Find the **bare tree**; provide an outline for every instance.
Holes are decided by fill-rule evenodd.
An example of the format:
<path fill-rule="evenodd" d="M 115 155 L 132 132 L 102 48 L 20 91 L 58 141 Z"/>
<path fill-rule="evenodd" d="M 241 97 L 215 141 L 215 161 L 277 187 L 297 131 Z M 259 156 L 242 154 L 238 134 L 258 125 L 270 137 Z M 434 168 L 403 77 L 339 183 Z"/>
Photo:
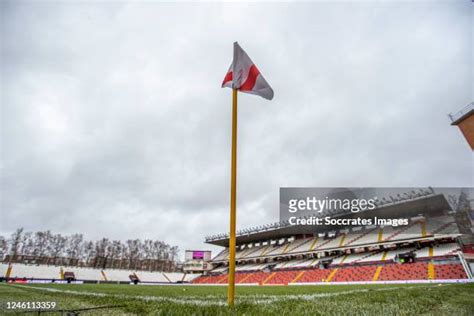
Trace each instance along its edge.
<path fill-rule="evenodd" d="M 84 240 L 83 234 L 74 234 L 66 237 L 60 234 L 53 234 L 49 231 L 24 232 L 23 228 L 18 228 L 8 241 L 0 235 L 0 261 L 4 260 L 5 256 L 9 254 L 9 262 L 28 262 L 46 263 L 96 267 L 104 269 L 111 268 L 145 269 L 151 271 L 169 269 L 173 267 L 178 255 L 178 247 L 169 245 L 161 241 L 147 239 L 143 241 L 139 239 L 129 239 L 124 243 L 119 240 L 110 240 L 105 238 L 95 241 Z"/>
<path fill-rule="evenodd" d="M 3 261 L 6 254 L 7 254 L 8 250 L 8 243 L 5 237 L 4 236 L 0 236 L 0 261 Z"/>
<path fill-rule="evenodd" d="M 94 243 L 91 241 L 87 241 L 84 245 L 82 255 L 82 260 L 87 264 L 89 264 L 91 261 L 93 257 L 95 257 Z"/>
<path fill-rule="evenodd" d="M 35 259 L 37 259 L 41 257 L 45 257 L 51 237 L 51 233 L 49 230 L 44 232 L 39 231 L 35 233 L 34 238 L 35 236 L 34 245 L 34 249 L 33 253 L 35 257 Z"/>
<path fill-rule="evenodd" d="M 178 247 L 176 246 L 174 246 L 170 248 L 170 259 L 173 263 L 175 261 L 179 253 Z"/>
<path fill-rule="evenodd" d="M 129 269 L 136 269 L 138 258 L 139 260 L 140 243 L 142 242 L 138 239 L 133 239 L 135 240 L 128 240 L 126 241 L 127 249 L 126 255 L 129 263 L 128 266 Z"/>
<path fill-rule="evenodd" d="M 10 252 L 10 261 L 15 259 L 18 253 L 19 249 L 21 245 L 22 238 L 24 229 L 23 228 L 19 228 L 11 235 Z"/>
<path fill-rule="evenodd" d="M 25 233 L 24 233 L 21 239 L 20 246 L 18 250 L 19 254 L 26 256 L 28 256 L 32 255 L 34 251 L 34 246 L 33 235 L 31 232 L 27 232 Z"/>
<path fill-rule="evenodd" d="M 56 264 L 57 259 L 62 255 L 65 249 L 66 243 L 66 238 L 64 237 L 60 234 L 56 234 L 52 236 L 52 242 L 50 248 L 50 256 L 53 260 L 53 264 Z"/>
<path fill-rule="evenodd" d="M 81 258 L 81 253 L 83 250 L 84 243 L 83 236 L 82 234 L 74 234 L 67 238 L 67 241 L 66 252 L 70 260 L 70 262 L 75 262 L 77 263 Z"/>

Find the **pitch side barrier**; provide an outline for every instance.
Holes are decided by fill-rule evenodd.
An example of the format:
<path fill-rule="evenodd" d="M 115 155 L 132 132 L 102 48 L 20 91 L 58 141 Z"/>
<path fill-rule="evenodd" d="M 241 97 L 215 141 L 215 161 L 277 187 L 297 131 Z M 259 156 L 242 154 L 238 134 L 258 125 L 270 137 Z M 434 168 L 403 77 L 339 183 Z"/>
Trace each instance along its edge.
<path fill-rule="evenodd" d="M 150 282 L 146 283 L 139 283 L 135 284 L 131 282 L 128 284 L 133 285 L 138 285 L 138 286 L 142 285 L 155 286 L 153 285 L 168 286 L 184 286 L 182 285 L 189 286 L 223 286 L 227 287 L 228 285 L 227 283 L 217 284 L 203 284 L 183 283 L 154 283 Z M 256 283 L 240 283 L 234 285 L 239 286 L 245 286 L 252 285 L 257 286 L 260 284 Z"/>
<path fill-rule="evenodd" d="M 216 284 L 202 284 L 204 283 L 196 284 L 190 283 L 188 284 L 165 284 L 168 285 L 181 285 L 198 286 L 196 287 L 203 286 L 222 286 L 227 287 L 228 285 L 228 283 Z M 259 283 L 236 283 L 235 286 L 259 286 Z"/>
<path fill-rule="evenodd" d="M 427 284 L 450 283 L 448 284 L 455 283 L 474 283 L 474 279 L 440 279 L 438 280 L 404 280 L 382 281 L 364 281 L 342 282 L 316 282 L 294 283 L 290 283 L 287 285 L 292 286 L 316 285 L 355 285 L 386 284 Z"/>
<path fill-rule="evenodd" d="M 44 279 L 29 279 L 27 280 L 8 280 L 7 283 L 14 284 L 84 284 L 84 281 L 71 281 L 69 282 L 65 280 L 56 280 L 53 282 L 52 280 Z"/>
<path fill-rule="evenodd" d="M 169 285 L 173 286 L 186 285 L 192 285 L 191 283 L 181 282 L 170 283 L 168 282 L 139 282 L 135 284 L 134 282 L 126 282 L 126 284 L 135 285 Z"/>
<path fill-rule="evenodd" d="M 238 283 L 234 285 L 239 286 L 263 286 L 267 287 L 278 286 L 300 286 L 313 285 L 315 286 L 320 285 L 324 286 L 333 285 L 364 285 L 399 284 L 441 284 L 470 283 L 474 283 L 474 279 L 441 279 L 439 280 L 412 280 L 376 281 L 365 281 L 343 282 L 308 282 L 300 283 L 278 284 L 264 284 L 262 285 L 258 283 Z M 204 286 L 227 287 L 228 283 L 216 284 L 205 284 L 183 283 L 139 283 L 135 285 L 153 285 L 176 286 L 180 286 L 184 285 L 189 286 L 197 286 L 195 287 Z M 132 285 L 136 284 L 130 283 Z"/>
<path fill-rule="evenodd" d="M 337 282 L 308 282 L 300 283 L 278 284 L 266 284 L 262 285 L 258 283 L 239 283 L 234 285 L 239 286 L 264 286 L 268 287 L 273 286 L 302 286 L 313 285 L 315 286 L 320 285 L 324 286 L 333 285 L 364 285 L 399 284 L 447 284 L 464 283 L 462 284 L 470 283 L 474 283 L 474 279 L 441 279 L 439 280 L 412 280 L 376 281 L 371 281 Z M 222 284 L 186 284 L 193 286 L 228 286 L 227 282 Z M 182 285 L 180 284 L 165 284 L 168 285 Z"/>

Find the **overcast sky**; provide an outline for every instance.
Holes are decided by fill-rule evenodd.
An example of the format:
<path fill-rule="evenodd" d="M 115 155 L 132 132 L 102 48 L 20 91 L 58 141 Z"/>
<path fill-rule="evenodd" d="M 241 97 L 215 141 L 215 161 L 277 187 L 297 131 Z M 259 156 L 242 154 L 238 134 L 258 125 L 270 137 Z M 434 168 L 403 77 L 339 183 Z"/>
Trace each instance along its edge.
<path fill-rule="evenodd" d="M 73 2 L 1 2 L 1 210 L 0 235 L 9 236 L 15 228 L 22 226 L 27 230 L 50 230 L 67 234 L 81 232 L 89 239 L 104 237 L 115 239 L 142 238 L 160 239 L 184 249 L 219 249 L 204 244 L 205 235 L 229 231 L 231 90 L 219 88 L 232 59 L 232 43 L 238 40 L 273 88 L 276 96 L 271 102 L 252 95 L 239 94 L 238 185 L 238 228 L 278 221 L 279 187 L 291 186 L 473 186 L 473 153 L 457 128 L 451 126 L 447 115 L 473 101 L 473 5 L 467 1 L 350 2 L 211 4 L 175 4 L 150 1 L 141 3 L 77 1 Z"/>

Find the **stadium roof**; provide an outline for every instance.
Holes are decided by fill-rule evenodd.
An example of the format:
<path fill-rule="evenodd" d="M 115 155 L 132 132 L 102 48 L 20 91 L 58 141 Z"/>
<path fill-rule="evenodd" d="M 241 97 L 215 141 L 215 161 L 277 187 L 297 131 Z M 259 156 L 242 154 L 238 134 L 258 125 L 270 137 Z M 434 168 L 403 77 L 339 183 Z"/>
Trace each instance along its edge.
<path fill-rule="evenodd" d="M 370 210 L 353 214 L 345 214 L 332 217 L 345 218 L 355 217 L 366 218 L 372 218 L 376 216 L 380 218 L 410 218 L 418 215 L 431 216 L 443 215 L 446 211 L 451 211 L 452 209 L 444 194 L 437 194 L 431 191 L 420 196 L 404 200 L 394 201 L 381 205 L 373 210 Z M 237 232 L 236 245 L 272 240 L 300 235 L 310 235 L 340 230 L 340 227 L 336 227 L 309 225 L 304 226 L 300 225 L 292 225 L 287 222 L 280 222 L 255 228 L 250 230 L 248 229 Z M 220 246 L 227 247 L 229 243 L 228 234 L 221 234 L 219 235 L 206 237 L 206 243 Z"/>
<path fill-rule="evenodd" d="M 450 118 L 452 122 L 451 125 L 457 125 L 462 121 L 472 114 L 474 113 L 474 102 L 472 102 L 456 113 L 447 115 L 450 117 Z"/>

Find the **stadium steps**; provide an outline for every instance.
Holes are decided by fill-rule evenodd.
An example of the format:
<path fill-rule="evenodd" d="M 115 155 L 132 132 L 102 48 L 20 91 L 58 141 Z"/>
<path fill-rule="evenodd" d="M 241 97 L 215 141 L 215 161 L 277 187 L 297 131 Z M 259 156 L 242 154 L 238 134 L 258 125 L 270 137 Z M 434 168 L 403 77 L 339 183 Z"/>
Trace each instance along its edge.
<path fill-rule="evenodd" d="M 293 280 L 292 279 L 290 283 L 294 283 L 296 282 L 305 274 L 306 270 L 301 271 Z"/>
<path fill-rule="evenodd" d="M 227 248 L 225 248 L 225 249 L 221 251 L 218 255 L 213 258 L 212 261 L 216 261 L 223 260 L 227 257 L 229 253 L 229 249 Z"/>
<path fill-rule="evenodd" d="M 341 264 L 343 264 L 346 259 L 348 258 L 349 254 L 346 254 L 342 259 L 340 263 Z"/>
<path fill-rule="evenodd" d="M 5 274 L 5 278 L 10 278 L 12 270 L 13 269 L 11 264 L 10 264 L 7 269 Z"/>
<path fill-rule="evenodd" d="M 334 257 L 332 263 L 330 264 L 336 266 L 338 265 L 342 265 L 343 263 L 349 255 L 347 254 L 344 254 L 340 255 L 336 257 Z"/>
<path fill-rule="evenodd" d="M 455 223 L 453 222 L 448 222 L 450 223 L 446 223 L 441 226 L 437 229 L 432 232 L 433 236 L 434 235 L 439 233 L 451 225 Z"/>
<path fill-rule="evenodd" d="M 434 268 L 434 264 L 431 262 L 429 262 L 428 265 L 428 278 L 429 280 L 433 280 L 436 279 L 435 269 Z"/>
<path fill-rule="evenodd" d="M 429 253 L 428 251 L 429 255 L 428 255 L 430 258 L 433 257 L 434 252 L 434 248 L 433 247 L 429 247 Z"/>
<path fill-rule="evenodd" d="M 287 244 L 283 251 L 282 250 L 282 254 L 285 254 L 287 252 L 290 245 L 290 243 L 287 243 Z"/>
<path fill-rule="evenodd" d="M 265 284 L 271 280 L 277 273 L 278 272 L 272 272 L 270 275 L 263 280 L 262 285 Z"/>
<path fill-rule="evenodd" d="M 62 267 L 60 267 L 60 271 L 59 276 L 60 280 L 64 280 L 64 271 Z"/>
<path fill-rule="evenodd" d="M 365 259 L 369 258 L 370 257 L 374 256 L 381 253 L 379 252 L 381 251 L 377 251 L 369 253 L 368 254 L 358 259 L 353 261 L 352 263 L 357 263 L 363 260 L 366 261 Z M 383 262 L 383 258 L 382 256 L 382 260 Z"/>
<path fill-rule="evenodd" d="M 324 257 L 330 259 L 331 259 L 331 263 L 328 265 L 333 266 L 337 266 L 344 257 L 346 255 L 342 254 L 339 254 L 341 255 L 335 255 L 328 257 Z"/>
<path fill-rule="evenodd" d="M 331 271 L 331 269 L 322 269 L 316 268 L 314 269 L 306 270 L 306 273 L 301 277 L 300 278 L 297 283 L 318 282 L 323 282 L 327 278 Z"/>
<path fill-rule="evenodd" d="M 319 237 L 316 237 L 310 247 L 309 251 L 312 251 L 315 247 L 315 246 L 317 243 L 319 239 Z"/>
<path fill-rule="evenodd" d="M 260 247 L 253 247 L 251 251 L 250 251 L 244 256 L 247 258 L 253 257 L 251 256 L 257 252 L 261 251 L 267 247 L 269 246 L 262 247 L 258 246 Z"/>
<path fill-rule="evenodd" d="M 388 251 L 385 251 L 381 259 L 381 261 L 385 261 L 388 254 Z"/>
<path fill-rule="evenodd" d="M 247 248 L 241 251 L 236 251 L 236 259 L 238 259 L 246 257 L 252 250 L 252 248 Z"/>
<path fill-rule="evenodd" d="M 265 250 L 268 246 L 256 246 L 258 247 L 247 248 L 242 251 L 238 251 L 236 254 L 236 258 L 239 259 L 248 258 L 252 257 L 252 255 L 259 251 Z M 273 248 L 270 250 L 273 251 L 278 249 L 278 246 Z"/>
<path fill-rule="evenodd" d="M 317 241 L 317 237 L 316 240 L 315 240 L 311 238 L 307 238 L 307 239 L 300 243 L 295 244 L 297 245 L 292 245 L 292 247 L 287 249 L 286 252 L 282 252 L 285 253 L 290 253 L 299 248 L 302 247 L 312 241 L 313 241 L 313 246 L 316 241 Z M 309 252 L 312 248 L 310 246 Z M 295 241 L 294 243 L 296 243 Z"/>
<path fill-rule="evenodd" d="M 236 284 L 241 282 L 242 280 L 246 279 L 249 275 L 249 273 L 236 273 L 235 276 L 235 282 Z"/>
<path fill-rule="evenodd" d="M 282 269 L 286 268 L 287 265 L 291 263 L 291 261 L 287 261 L 283 263 L 280 267 L 280 269 Z"/>
<path fill-rule="evenodd" d="M 239 259 L 247 258 L 251 256 L 253 254 L 264 248 L 260 246 L 257 247 L 247 248 L 242 251 L 237 251 L 236 254 L 236 258 Z"/>
<path fill-rule="evenodd" d="M 324 246 L 334 240 L 336 238 L 331 238 L 325 241 L 320 245 L 315 248 L 316 249 L 322 249 L 323 247 Z"/>
<path fill-rule="evenodd" d="M 104 270 L 102 270 L 100 271 L 104 281 L 108 281 L 107 277 Z"/>
<path fill-rule="evenodd" d="M 169 283 L 173 283 L 172 282 L 165 273 L 162 273 L 162 274 Z"/>
<path fill-rule="evenodd" d="M 277 284 L 286 285 L 290 283 L 301 271 L 302 270 L 292 270 L 290 271 L 277 271 L 275 275 L 271 278 L 267 280 L 265 284 Z"/>
<path fill-rule="evenodd" d="M 326 282 L 331 282 L 331 281 L 336 274 L 338 272 L 339 268 L 334 268 L 336 269 L 333 269 L 325 281 Z"/>
<path fill-rule="evenodd" d="M 249 283 L 257 283 L 261 284 L 266 277 L 270 274 L 266 272 L 258 271 L 260 272 L 255 272 L 250 274 L 250 277 L 246 280 L 248 284 Z"/>
<path fill-rule="evenodd" d="M 459 245 L 456 243 L 449 243 L 451 244 L 447 244 L 439 245 L 433 248 L 433 256 L 441 256 L 456 255 L 457 251 L 461 250 L 460 249 Z"/>
<path fill-rule="evenodd" d="M 228 274 L 224 275 L 216 282 L 219 284 L 225 283 L 228 282 Z"/>
<path fill-rule="evenodd" d="M 348 235 L 344 233 L 341 238 L 340 242 L 339 243 L 339 247 L 342 247 L 344 244 L 344 242 L 347 236 Z"/>
<path fill-rule="evenodd" d="M 336 236 L 330 237 L 329 242 L 327 242 L 323 243 L 320 247 L 317 247 L 317 249 L 328 249 L 339 248 L 340 243 L 343 238 L 346 235 L 342 233 Z"/>
<path fill-rule="evenodd" d="M 275 245 L 271 248 L 272 249 L 264 254 L 267 255 L 271 256 L 283 254 L 286 249 L 287 249 L 290 244 L 291 243 L 284 243 L 286 244 Z"/>
<path fill-rule="evenodd" d="M 422 237 L 426 237 L 427 235 L 426 225 L 426 221 L 422 221 L 424 222 L 421 222 L 421 233 Z"/>
<path fill-rule="evenodd" d="M 309 266 L 312 267 L 319 259 L 320 258 L 316 258 L 312 261 L 311 262 Z"/>
<path fill-rule="evenodd" d="M 383 266 L 378 266 L 376 270 L 372 279 L 372 281 L 377 281 L 383 268 Z"/>
<path fill-rule="evenodd" d="M 383 228 L 380 228 L 378 232 L 378 240 L 377 240 L 379 243 L 383 241 Z"/>
<path fill-rule="evenodd" d="M 261 251 L 259 255 L 256 257 L 260 257 L 265 255 L 271 251 L 272 249 L 272 245 L 268 245 L 266 246 L 262 249 L 260 249 Z"/>
<path fill-rule="evenodd" d="M 243 283 L 252 276 L 252 273 L 250 273 L 246 275 L 241 279 L 236 283 Z"/>
<path fill-rule="evenodd" d="M 340 282 L 363 281 L 372 281 L 373 277 L 376 270 L 376 266 L 370 265 L 363 266 L 355 266 L 340 268 L 335 275 L 333 275 L 330 281 L 333 282 Z"/>
<path fill-rule="evenodd" d="M 204 284 L 207 279 L 208 281 L 208 276 L 202 276 L 204 275 L 200 276 L 191 281 L 191 283 L 196 284 Z"/>
<path fill-rule="evenodd" d="M 415 222 L 410 225 L 407 225 L 406 227 L 399 229 L 394 233 L 393 233 L 389 236 L 383 239 L 383 241 L 389 241 L 393 239 L 395 237 L 401 234 L 412 227 L 412 226 L 420 224 L 418 223 L 420 222 Z"/>
<path fill-rule="evenodd" d="M 362 233 L 358 235 L 353 239 L 349 240 L 344 246 L 346 246 L 350 245 L 358 240 L 359 240 L 364 237 L 368 235 L 368 234 L 372 232 L 376 229 L 378 228 L 372 228 L 374 229 L 367 230 L 367 231 Z"/>

